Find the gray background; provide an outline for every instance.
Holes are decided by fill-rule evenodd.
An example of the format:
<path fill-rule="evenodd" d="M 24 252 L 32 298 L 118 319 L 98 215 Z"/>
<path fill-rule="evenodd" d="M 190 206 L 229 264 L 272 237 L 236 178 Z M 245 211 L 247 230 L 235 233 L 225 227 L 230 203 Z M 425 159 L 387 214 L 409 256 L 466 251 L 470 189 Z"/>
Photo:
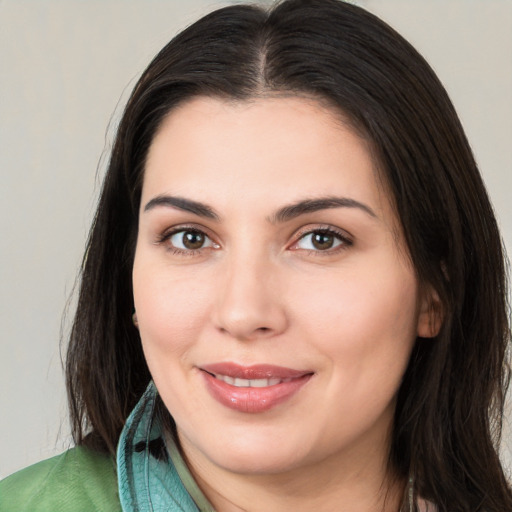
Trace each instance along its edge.
<path fill-rule="evenodd" d="M 0 259 L 0 478 L 26 465 L 57 453 L 70 446 L 59 346 L 62 313 L 73 288 L 97 194 L 119 112 L 136 79 L 152 57 L 178 30 L 221 3 L 207 0 L 87 0 L 0 0 L 0 164 L 2 184 L 0 191 L 0 232 L 2 236 Z M 356 2 L 384 18 L 420 50 L 444 81 L 465 126 L 497 212 L 509 252 L 512 245 L 512 211 L 510 195 L 512 184 L 512 0 L 362 0 Z M 507 432 L 504 457 L 509 465 L 512 442 Z"/>

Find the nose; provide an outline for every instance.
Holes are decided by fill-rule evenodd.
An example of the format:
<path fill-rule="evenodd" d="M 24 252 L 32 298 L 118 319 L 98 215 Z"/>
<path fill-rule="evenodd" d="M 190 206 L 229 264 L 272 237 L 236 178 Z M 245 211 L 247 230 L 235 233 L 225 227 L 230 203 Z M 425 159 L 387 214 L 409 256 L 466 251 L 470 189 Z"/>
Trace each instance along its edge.
<path fill-rule="evenodd" d="M 222 332 L 242 341 L 273 337 L 285 331 L 288 323 L 283 296 L 280 292 L 278 267 L 267 259 L 252 257 L 232 258 L 226 261 L 219 287 L 218 299 L 215 306 L 214 319 L 217 328 Z"/>

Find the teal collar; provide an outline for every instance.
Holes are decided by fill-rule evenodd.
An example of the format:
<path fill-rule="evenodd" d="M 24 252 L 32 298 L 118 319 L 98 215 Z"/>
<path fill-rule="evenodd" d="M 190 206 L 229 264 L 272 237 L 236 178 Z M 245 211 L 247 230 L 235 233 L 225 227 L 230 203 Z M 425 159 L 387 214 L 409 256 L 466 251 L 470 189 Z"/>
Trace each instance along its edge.
<path fill-rule="evenodd" d="M 124 512 L 214 512 L 214 509 L 200 490 L 189 471 L 172 436 L 165 434 L 161 420 L 154 412 L 158 393 L 152 381 L 137 405 L 128 418 L 121 434 L 117 450 L 117 466 L 120 501 Z"/>

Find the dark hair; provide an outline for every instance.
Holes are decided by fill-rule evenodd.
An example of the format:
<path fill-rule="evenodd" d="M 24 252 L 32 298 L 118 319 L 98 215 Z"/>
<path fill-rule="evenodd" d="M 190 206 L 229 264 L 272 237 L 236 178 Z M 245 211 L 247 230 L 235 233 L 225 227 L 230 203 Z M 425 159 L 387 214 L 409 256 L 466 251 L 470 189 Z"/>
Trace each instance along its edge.
<path fill-rule="evenodd" d="M 254 6 L 231 6 L 212 12 L 181 33 L 159 52 L 137 83 L 125 109 L 118 131 L 82 266 L 80 293 L 67 356 L 67 381 L 74 441 L 113 452 L 124 422 L 150 380 L 137 329 L 132 325 L 133 301 L 131 277 L 145 158 L 154 136 L 164 117 L 178 104 L 199 95 L 242 100 L 280 93 L 313 97 L 331 104 L 368 140 L 384 183 L 390 191 L 420 283 L 433 288 L 439 296 L 443 317 L 442 329 L 435 340 L 417 341 L 398 395 L 389 465 L 400 478 L 415 475 L 415 492 L 437 504 L 440 511 L 512 511 L 512 495 L 498 457 L 505 390 L 508 384 L 507 348 L 511 337 L 508 321 L 505 258 L 493 211 L 464 132 L 446 92 L 429 65 L 402 37 L 375 16 L 353 5 L 336 0 L 286 0 L 268 11 Z"/>

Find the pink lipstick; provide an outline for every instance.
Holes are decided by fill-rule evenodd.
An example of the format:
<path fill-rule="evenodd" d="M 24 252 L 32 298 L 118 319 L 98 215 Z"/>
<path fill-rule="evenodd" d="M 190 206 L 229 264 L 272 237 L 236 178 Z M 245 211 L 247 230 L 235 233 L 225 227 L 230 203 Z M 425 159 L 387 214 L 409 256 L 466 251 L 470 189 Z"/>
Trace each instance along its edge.
<path fill-rule="evenodd" d="M 290 398 L 301 389 L 304 384 L 311 378 L 314 372 L 298 370 L 272 365 L 263 365 L 243 366 L 228 362 L 223 362 L 200 367 L 209 392 L 218 402 L 227 407 L 241 412 L 252 413 L 264 412 L 285 401 Z"/>

